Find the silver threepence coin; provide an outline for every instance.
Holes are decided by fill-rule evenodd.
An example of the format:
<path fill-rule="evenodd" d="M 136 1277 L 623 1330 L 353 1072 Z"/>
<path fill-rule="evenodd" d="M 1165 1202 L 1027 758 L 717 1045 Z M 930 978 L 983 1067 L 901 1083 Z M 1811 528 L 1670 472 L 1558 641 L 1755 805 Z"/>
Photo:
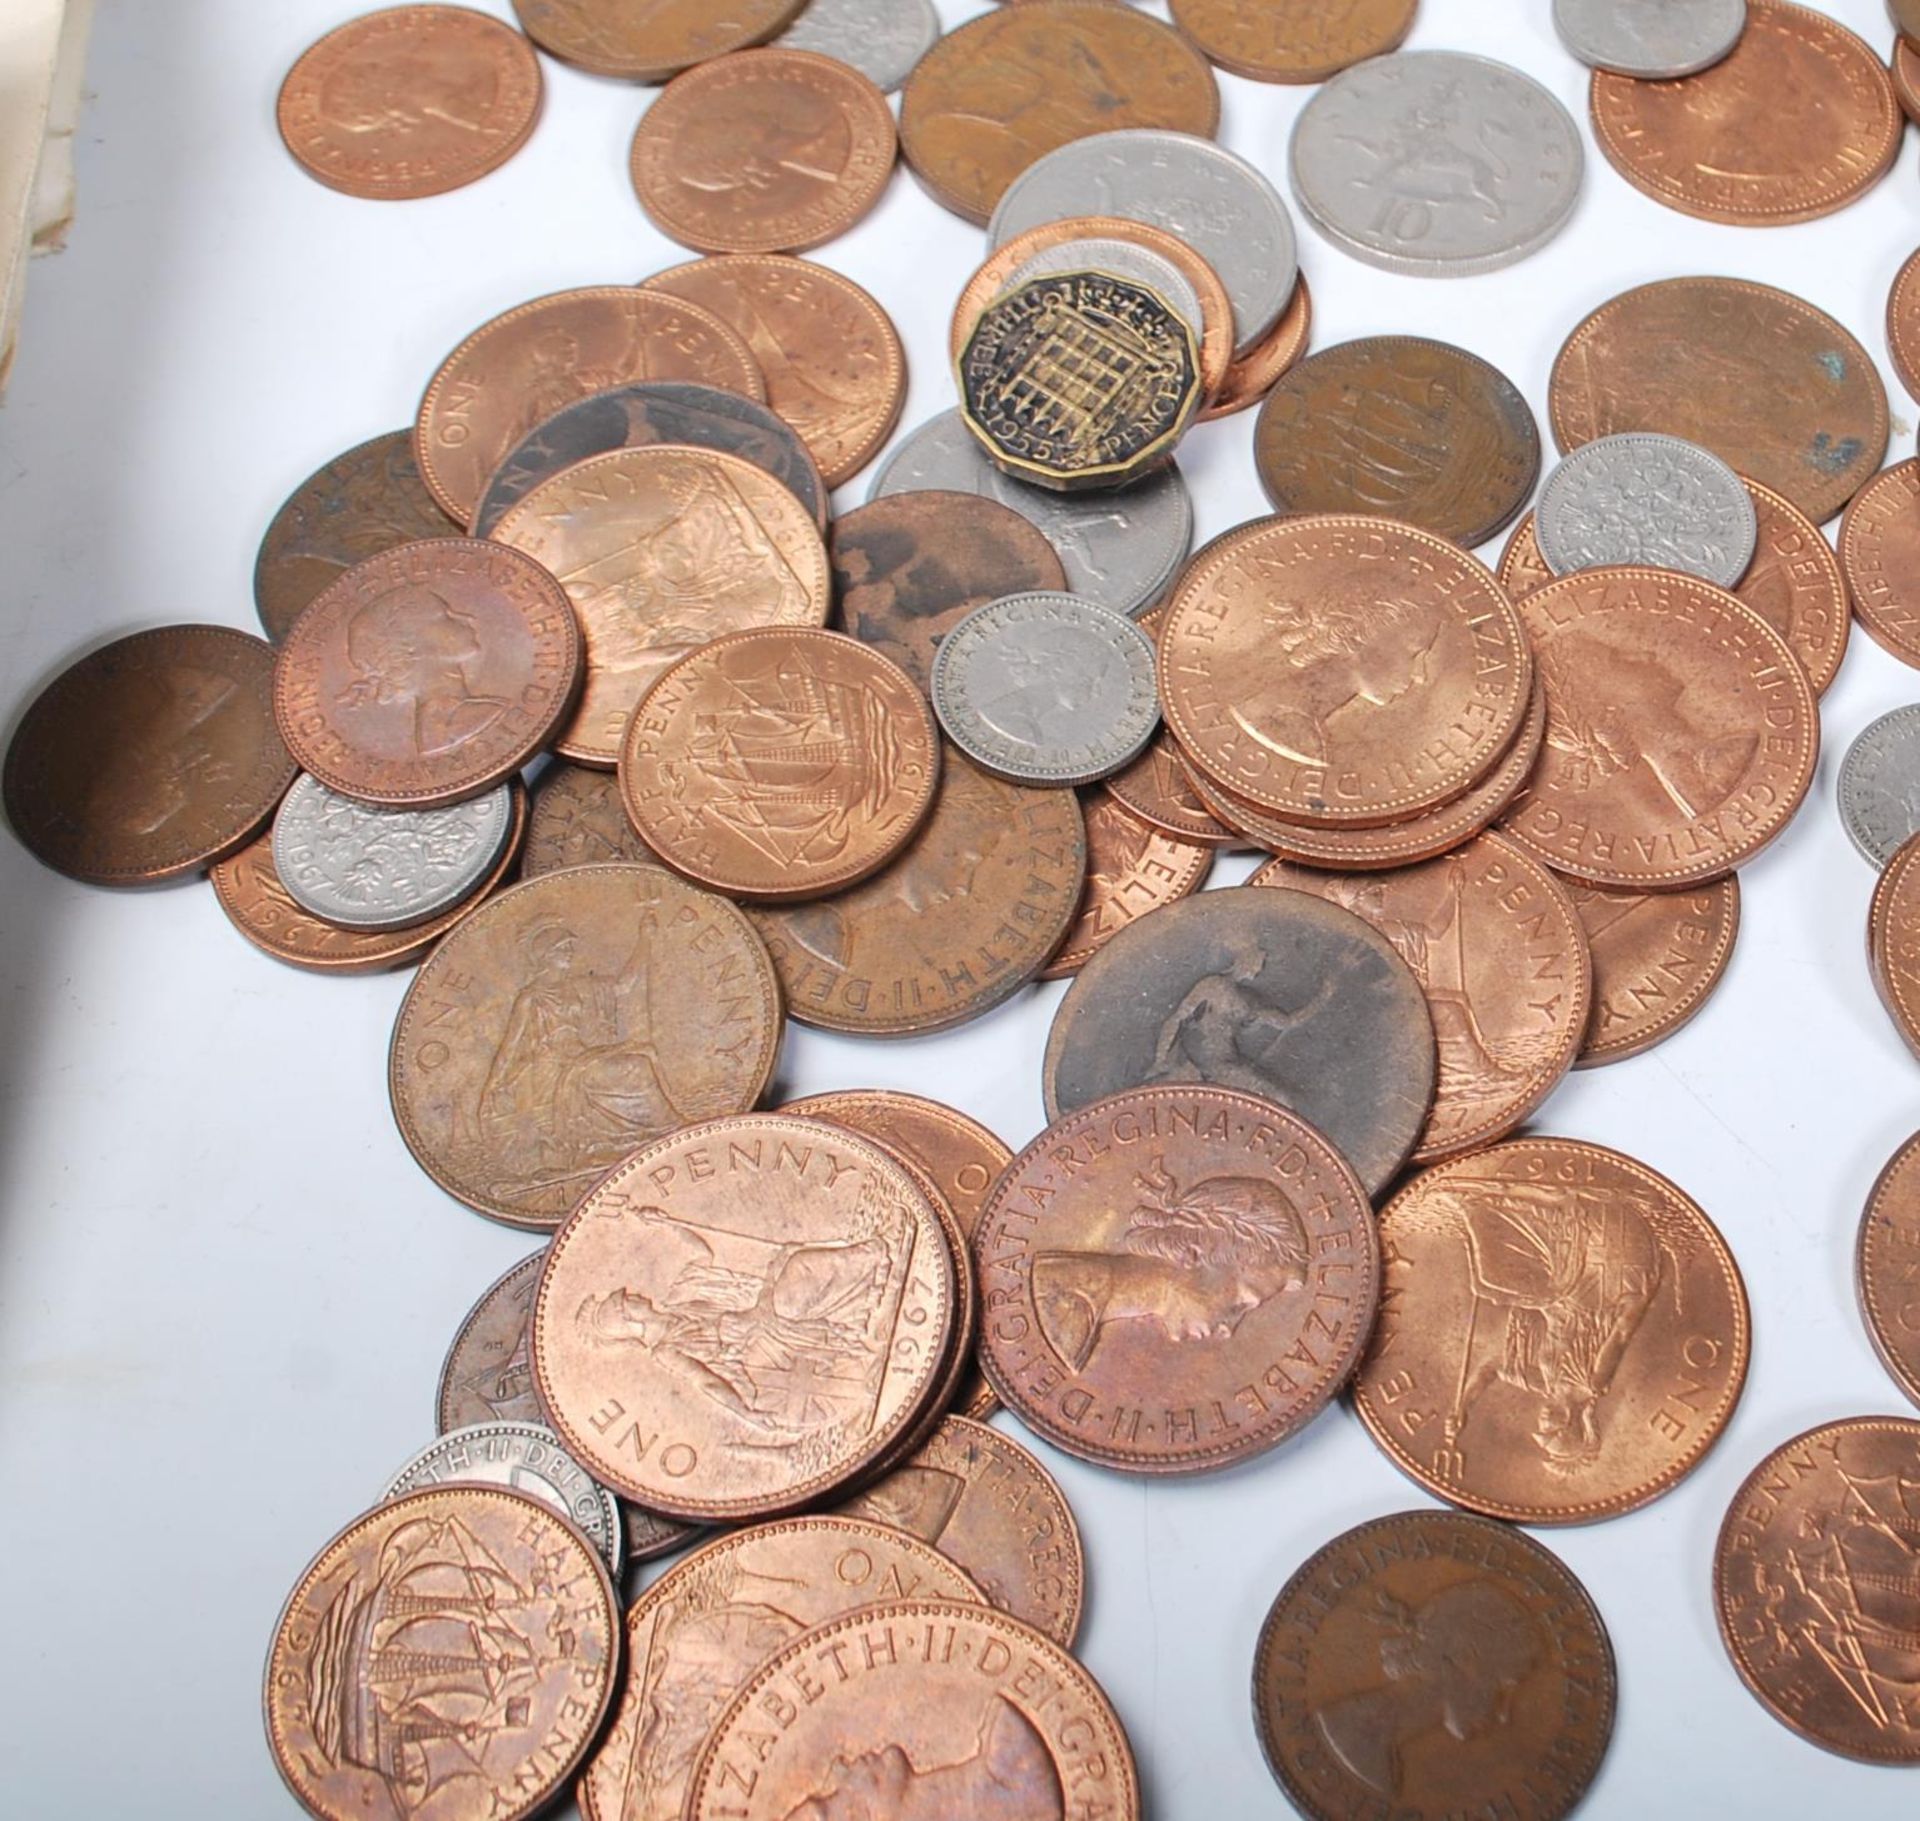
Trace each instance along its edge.
<path fill-rule="evenodd" d="M 896 91 L 941 34 L 941 24 L 932 0 L 811 0 L 794 24 L 772 42 L 778 48 L 811 52 L 839 60 L 866 76 L 885 92 Z"/>
<path fill-rule="evenodd" d="M 271 842 L 275 869 L 291 898 L 315 916 L 338 927 L 375 932 L 406 928 L 452 909 L 477 889 L 499 858 L 512 824 L 511 784 L 503 784 L 482 796 L 449 806 L 422 810 L 375 807 L 336 792 L 304 773 L 292 785 L 275 818 Z"/>
<path fill-rule="evenodd" d="M 1841 818 L 1857 849 L 1877 867 L 1884 867 L 1902 845 L 1920 830 L 1920 703 L 1895 709 L 1873 721 L 1852 743 L 1841 762 L 1837 792 Z"/>
<path fill-rule="evenodd" d="M 1057 549 L 1073 593 L 1119 614 L 1143 614 L 1161 599 L 1190 551 L 1195 523 L 1191 497 L 1176 467 L 1170 466 L 1121 491 L 1071 495 L 1046 491 L 1006 476 L 987 458 L 955 409 L 930 418 L 899 443 L 878 470 L 869 492 L 869 500 L 904 492 L 934 489 L 971 493 L 991 499 L 1027 517 Z"/>
<path fill-rule="evenodd" d="M 1463 276 L 1499 269 L 1537 251 L 1565 225 L 1579 196 L 1584 159 L 1578 128 L 1562 104 L 1531 76 L 1491 59 L 1448 50 L 1393 53 L 1353 66 L 1326 83 L 1301 112 L 1292 135 L 1289 160 L 1295 200 L 1323 234 L 1357 258 L 1392 271 L 1414 275 Z"/>
<path fill-rule="evenodd" d="M 1723 60 L 1739 42 L 1747 21 L 1747 0 L 1554 0 L 1553 21 L 1561 40 L 1577 59 L 1591 67 L 1639 79 L 1666 80 L 1697 73 Z"/>
<path fill-rule="evenodd" d="M 1596 439 L 1565 457 L 1548 477 L 1538 502 L 1535 529 L 1542 556 L 1557 576 L 1606 565 L 1641 564 L 1685 572 L 1730 590 L 1752 563 L 1757 541 L 1757 515 L 1747 486 L 1723 460 L 1691 442 L 1664 434 L 1631 432 Z"/>
<path fill-rule="evenodd" d="M 936 714 L 949 737 L 986 770 L 1020 782 L 1056 786 L 1087 784 L 1123 768 L 1147 746 L 1157 728 L 1159 717 L 1153 642 L 1132 622 L 1072 594 L 1039 591 L 1005 597 L 974 610 L 947 635 L 935 656 L 931 692 Z"/>
<path fill-rule="evenodd" d="M 1003 290 L 1011 292 L 1033 279 L 1067 272 L 1094 271 L 1112 274 L 1153 291 L 1187 323 L 1198 343 L 1204 332 L 1204 312 L 1198 293 L 1177 266 L 1156 252 L 1118 240 L 1090 236 L 1035 253 L 1010 275 Z"/>

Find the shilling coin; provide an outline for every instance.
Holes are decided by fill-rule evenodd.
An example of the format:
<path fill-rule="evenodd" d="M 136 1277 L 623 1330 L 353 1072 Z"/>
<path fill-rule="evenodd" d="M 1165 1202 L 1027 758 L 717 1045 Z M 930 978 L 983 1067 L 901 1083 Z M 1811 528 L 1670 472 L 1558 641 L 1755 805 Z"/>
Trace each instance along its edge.
<path fill-rule="evenodd" d="M 529 36 L 550 53 L 599 75 L 657 84 L 694 65 L 765 41 L 791 23 L 807 0 L 735 0 L 717 9 L 710 0 L 514 0 L 514 9 Z"/>
<path fill-rule="evenodd" d="M 1865 485 L 1848 506 L 1839 531 L 1839 557 L 1854 612 L 1868 633 L 1882 648 L 1907 665 L 1920 669 L 1920 460 L 1907 459 L 1884 470 Z"/>
<path fill-rule="evenodd" d="M 549 765 L 534 788 L 521 876 L 528 879 L 567 867 L 603 863 L 658 864 L 658 857 L 633 828 L 621 799 L 617 777 L 612 773 L 557 761 Z"/>
<path fill-rule="evenodd" d="M 1667 80 L 1694 74 L 1723 60 L 1736 46 L 1747 23 L 1747 0 L 1604 0 L 1554 0 L 1553 23 L 1563 43 L 1584 64 L 1622 76 L 1650 80 Z"/>
<path fill-rule="evenodd" d="M 1738 878 L 1733 874 L 1690 892 L 1603 891 L 1569 881 L 1567 888 L 1588 938 L 1593 964 L 1593 995 L 1589 1022 L 1575 1068 L 1595 1067 L 1640 1054 L 1675 1033 L 1704 1007 L 1730 962 L 1741 916 Z"/>
<path fill-rule="evenodd" d="M 1837 796 L 1842 820 L 1856 848 L 1877 867 L 1884 868 L 1895 852 L 1920 829 L 1920 703 L 1889 711 L 1870 723 L 1853 741 L 1841 762 Z"/>
<path fill-rule="evenodd" d="M 1173 20 L 1221 67 L 1252 80 L 1291 83 L 1320 83 L 1348 66 L 1393 51 L 1409 32 L 1418 0 L 1350 0 L 1332 8 L 1322 0 L 1171 0 Z"/>
<path fill-rule="evenodd" d="M 896 91 L 941 34 L 941 20 L 931 0 L 809 0 L 803 13 L 775 42 L 779 48 L 804 51 L 835 58 L 852 66 L 884 92 Z"/>
<path fill-rule="evenodd" d="M 1920 1134 L 1905 1141 L 1883 1169 L 1871 1191 L 1862 1216 L 1856 1250 L 1857 1289 L 1870 1337 L 1891 1376 L 1911 1402 L 1920 1403 Z"/>
<path fill-rule="evenodd" d="M 1874 890 L 1868 918 L 1868 942 L 1870 966 L 1876 989 L 1898 1032 L 1916 1055 L 1920 1055 L 1920 836 L 1904 843 L 1887 863 Z"/>

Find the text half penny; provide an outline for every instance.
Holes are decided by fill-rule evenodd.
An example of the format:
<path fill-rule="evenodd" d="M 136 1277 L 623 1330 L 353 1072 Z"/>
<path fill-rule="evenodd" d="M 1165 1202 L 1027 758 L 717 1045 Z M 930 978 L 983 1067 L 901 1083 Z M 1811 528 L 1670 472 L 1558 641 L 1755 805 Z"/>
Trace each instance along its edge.
<path fill-rule="evenodd" d="M 273 649 L 259 638 L 223 626 L 175 625 L 124 636 L 84 656 L 55 677 L 29 705 L 8 744 L 1 787 L 8 821 L 23 844 L 45 865 L 85 883 L 113 886 L 149 885 L 194 873 L 246 845 L 269 819 L 298 769 L 275 723 L 272 703 Z"/>
<path fill-rule="evenodd" d="M 1732 874 L 1693 891 L 1646 893 L 1601 890 L 1571 882 L 1566 887 L 1589 941 L 1593 974 L 1591 1013 L 1575 1068 L 1592 1068 L 1640 1054 L 1672 1035 L 1702 1010 L 1726 970 L 1741 920 L 1738 878 Z"/>
<path fill-rule="evenodd" d="M 1869 1195 L 1860 1224 L 1856 1253 L 1857 1288 L 1869 1336 L 1887 1370 L 1909 1401 L 1920 1403 L 1920 1134 L 1905 1141 L 1882 1170 Z"/>
<path fill-rule="evenodd" d="M 1483 1514 L 1531 1524 L 1579 1523 L 1616 1516 L 1659 1498 L 1698 1464 L 1729 1421 L 1744 1385 L 1751 1339 L 1748 1303 L 1738 1267 L 1718 1230 L 1696 1204 L 1666 1178 L 1621 1153 L 1571 1140 L 1526 1137 L 1444 1163 L 1411 1179 L 1379 1216 L 1385 1268 L 1381 1319 L 1355 1381 L 1354 1408 L 1389 1458 L 1431 1493 Z"/>
<path fill-rule="evenodd" d="M 1907 459 L 1881 472 L 1854 497 L 1840 525 L 1839 558 L 1854 613 L 1877 644 L 1907 665 L 1920 668 L 1920 498 L 1920 460 Z"/>
<path fill-rule="evenodd" d="M 1301 1567 L 1277 1596 L 1260 1634 L 1253 1671 L 1254 1718 L 1269 1765 L 1293 1802 L 1314 1821 L 1340 1821 L 1389 1810 L 1401 1821 L 1440 1821 L 1477 1812 L 1558 1821 L 1577 1806 L 1598 1772 L 1612 1733 L 1618 1696 L 1614 1658 L 1602 1618 L 1585 1589 L 1559 1559 L 1521 1531 L 1463 1513 L 1422 1509 L 1364 1523 L 1327 1544 Z"/>
<path fill-rule="evenodd" d="M 708 0 L 513 0 L 515 12 L 529 36 L 551 54 L 599 75 L 649 83 L 661 83 L 696 64 L 759 44 L 781 32 L 801 12 L 806 0 L 733 0 L 721 7 Z"/>
<path fill-rule="evenodd" d="M 1871 971 L 1877 991 L 1898 1032 L 1915 1055 L 1920 1057 L 1920 835 L 1908 839 L 1886 864 L 1875 887 L 1870 907 L 1868 938 Z"/>
<path fill-rule="evenodd" d="M 1172 0 L 1173 20 L 1213 62 L 1237 75 L 1259 81 L 1299 84 L 1323 82 L 1348 65 L 1393 51 L 1410 31 L 1418 0 L 1361 0 L 1340 8 L 1328 8 L 1322 0 L 1188 0 Z"/>
<path fill-rule="evenodd" d="M 1071 977 L 1121 930 L 1154 911 L 1199 891 L 1213 865 L 1214 847 L 1183 841 L 1145 822 L 1108 793 L 1098 791 L 1084 806 L 1088 844 L 1088 876 L 1078 913 L 1061 946 L 1040 975 L 1046 980 Z"/>
<path fill-rule="evenodd" d="M 778 984 L 763 945 L 736 907 L 654 866 L 601 865 L 545 874 L 490 900 L 437 949 L 415 980 L 398 1015 L 389 1062 L 389 1087 L 402 1135 L 427 1173 L 467 1205 L 511 1224 L 549 1230 L 621 1158 L 682 1125 L 754 1107 L 771 1077 L 783 1028 Z"/>
<path fill-rule="evenodd" d="M 659 858 L 633 828 L 621 799 L 617 778 L 611 773 L 556 761 L 543 772 L 534 787 L 521 876 L 528 879 L 569 867 L 604 863 L 659 864 Z"/>

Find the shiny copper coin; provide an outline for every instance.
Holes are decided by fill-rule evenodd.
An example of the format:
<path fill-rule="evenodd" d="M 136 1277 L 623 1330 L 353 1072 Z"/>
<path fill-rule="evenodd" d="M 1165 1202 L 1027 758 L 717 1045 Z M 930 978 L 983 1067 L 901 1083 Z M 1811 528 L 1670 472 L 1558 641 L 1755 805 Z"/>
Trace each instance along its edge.
<path fill-rule="evenodd" d="M 1220 67 L 1251 80 L 1293 84 L 1320 83 L 1356 62 L 1391 52 L 1403 41 L 1413 22 L 1418 0 L 1359 0 L 1332 9 L 1319 0 L 1171 0 L 1173 21 Z"/>
<path fill-rule="evenodd" d="M 310 1814 L 328 1821 L 358 1821 L 375 1814 L 404 1814 L 425 1821 L 518 1821 L 539 1811 L 564 1787 L 588 1749 L 610 1704 L 618 1665 L 619 1603 L 604 1566 L 572 1525 L 543 1502 L 501 1487 L 461 1484 L 410 1493 L 355 1520 L 309 1565 L 280 1616 L 266 1664 L 264 1702 L 268 1742 L 283 1780 Z"/>
<path fill-rule="evenodd" d="M 783 31 L 801 12 L 806 0 L 734 0 L 720 8 L 708 0 L 514 0 L 514 9 L 527 33 L 548 52 L 600 75 L 658 84 L 696 64 L 761 43 Z"/>
<path fill-rule="evenodd" d="M 1839 559 L 1854 612 L 1874 641 L 1904 663 L 1920 669 L 1920 515 L 1920 462 L 1909 458 L 1881 472 L 1856 495 L 1842 521 L 1839 534 Z"/>
<path fill-rule="evenodd" d="M 668 236 L 700 251 L 739 254 L 794 252 L 821 245 L 847 231 L 874 207 L 886 187 L 898 150 L 893 114 L 884 94 L 869 79 L 838 59 L 804 51 L 774 48 L 738 52 L 697 65 L 673 81 L 644 114 L 631 144 L 630 175 L 640 203 L 653 222 Z"/>
<path fill-rule="evenodd" d="M 947 746 L 932 812 L 912 843 L 887 868 L 846 893 L 806 904 L 755 909 L 749 914 L 774 959 L 791 1015 L 801 1022 L 854 1035 L 916 1036 L 972 1020 L 997 1006 L 1031 980 L 1057 947 L 1075 914 L 1085 876 L 1086 846 L 1081 810 L 1072 791 L 1027 788 L 990 776 Z"/>
<path fill-rule="evenodd" d="M 1211 137 L 1219 124 L 1219 91 L 1210 67 L 1186 38 L 1163 23 L 1104 0 L 1031 0 L 1026 4 L 972 20 L 947 34 L 918 64 L 903 89 L 900 132 L 903 155 L 940 204 L 983 227 L 1012 179 L 1047 151 L 1094 133 L 1133 127 L 1161 127 Z"/>
<path fill-rule="evenodd" d="M 1920 123 L 1920 46 L 1903 34 L 1896 38 L 1889 68 L 1894 91 L 1902 111 L 1909 119 Z"/>
<path fill-rule="evenodd" d="M 1901 1036 L 1916 1055 L 1920 1055 L 1920 836 L 1915 836 L 1897 851 L 1881 873 L 1870 904 L 1868 941 L 1871 970 L 1880 997 Z"/>
<path fill-rule="evenodd" d="M 362 199 L 409 199 L 437 195 L 475 181 L 505 163 L 529 138 L 541 110 L 543 87 L 537 58 L 525 37 L 484 13 L 454 5 L 407 5 L 366 14 L 330 32 L 302 54 L 284 81 L 277 102 L 278 128 L 290 154 L 313 176 L 330 187 Z"/>
<path fill-rule="evenodd" d="M 424 394 L 415 426 L 415 451 L 422 477 L 442 509 L 462 525 L 470 525 L 481 496 L 500 465 L 528 434 L 567 405 L 597 393 L 644 381 L 688 381 L 762 400 L 765 384 L 746 345 L 724 322 L 693 304 L 633 287 L 603 286 L 557 293 L 524 303 L 481 326 L 445 359 Z"/>
<path fill-rule="evenodd" d="M 659 858 L 634 829 L 622 803 L 617 778 L 608 772 L 557 762 L 542 773 L 534 790 L 521 876 L 528 879 L 569 867 L 605 863 L 659 864 Z"/>
<path fill-rule="evenodd" d="M 559 752 L 579 763 L 614 766 L 633 708 L 674 661 L 726 633 L 762 626 L 820 626 L 829 614 L 830 580 L 824 546 L 814 522 L 789 490 L 753 463 L 715 450 L 658 445 L 622 449 L 583 461 L 535 487 L 499 521 L 491 538 L 533 558 L 565 588 L 586 639 L 586 680 L 574 713 L 554 741 Z"/>
<path fill-rule="evenodd" d="M 1637 1055 L 1664 1041 L 1699 1013 L 1720 981 L 1731 957 L 1741 915 L 1738 879 L 1732 874 L 1693 891 L 1645 893 L 1596 889 L 1569 881 L 1567 889 L 1589 940 L 1594 975 L 1590 1020 L 1574 1067 L 1591 1068 Z"/>
<path fill-rule="evenodd" d="M 1136 817 L 1182 841 L 1217 847 L 1235 845 L 1243 838 L 1212 814 L 1199 796 L 1173 734 L 1163 725 L 1141 756 L 1103 782 L 1107 791 Z M 1156 607 L 1136 621 L 1157 647 L 1165 615 L 1165 607 Z"/>
<path fill-rule="evenodd" d="M 862 286 L 822 266 L 787 257 L 740 255 L 698 260 L 656 275 L 643 286 L 704 307 L 732 327 L 748 345 L 764 377 L 769 405 L 802 438 L 830 490 L 843 484 L 864 468 L 892 433 L 904 402 L 907 378 L 904 350 L 888 313 Z"/>
<path fill-rule="evenodd" d="M 544 1230 L 557 1225 L 601 1175 L 630 1152 L 687 1123 L 753 1107 L 770 1080 L 783 1026 L 778 986 L 763 946 L 736 907 L 656 867 L 601 865 L 547 874 L 492 899 L 439 947 L 414 982 L 398 1015 L 389 1063 L 389 1087 L 401 1133 L 427 1173 L 467 1205 L 513 1224 Z"/>
<path fill-rule="evenodd" d="M 1579 1523 L 1620 1515 L 1663 1495 L 1698 1464 L 1729 1421 L 1744 1385 L 1752 1337 L 1746 1295 L 1734 1257 L 1706 1214 L 1669 1180 L 1621 1153 L 1571 1139 L 1527 1138 L 1496 1145 L 1415 1176 L 1382 1210 L 1379 1227 L 1386 1261 L 1381 1320 L 1355 1381 L 1355 1411 L 1390 1459 L 1431 1493 L 1483 1514 L 1531 1524 Z"/>
<path fill-rule="evenodd" d="M 1856 1255 L 1856 1275 L 1859 1296 L 1870 1338 L 1891 1376 L 1911 1402 L 1920 1403 L 1920 1135 L 1908 1139 L 1887 1163 L 1871 1190 L 1860 1223 Z"/>
<path fill-rule="evenodd" d="M 1191 895 L 1201 887 L 1213 865 L 1214 847 L 1182 841 L 1146 822 L 1105 791 L 1095 793 L 1084 808 L 1088 845 L 1088 877 L 1078 913 L 1059 950 L 1041 973 L 1041 979 L 1070 978 L 1121 930 L 1151 912 Z"/>
<path fill-rule="evenodd" d="M 1889 354 L 1896 373 L 1911 397 L 1920 398 L 1920 250 L 1903 263 L 1890 290 L 1886 313 L 1886 332 Z"/>
<path fill-rule="evenodd" d="M 1909 1616 L 1915 1496 L 1920 1490 L 1920 1422 L 1862 1416 L 1813 1428 L 1771 1452 L 1740 1487 L 1722 1525 L 1715 1554 L 1714 1596 L 1722 1637 L 1740 1677 L 1776 1720 L 1818 1746 L 1848 1757 L 1886 1764 L 1920 1764 L 1920 1723 L 1911 1707 L 1913 1622 Z"/>
<path fill-rule="evenodd" d="M 951 1261 L 934 1208 L 899 1162 L 870 1142 L 819 1120 L 760 1114 L 688 1126 L 636 1152 L 600 1181 L 552 1240 L 534 1312 L 533 1355 L 536 1383 L 556 1429 L 596 1478 L 653 1509 L 696 1521 L 773 1516 L 824 1496 L 860 1473 L 916 1422 L 941 1373 L 956 1306 Z"/>
<path fill-rule="evenodd" d="M 1200 414 L 1202 422 L 1228 416 L 1257 405 L 1305 353 L 1310 337 L 1312 321 L 1311 295 L 1304 275 L 1298 279 L 1290 303 L 1266 338 L 1247 354 L 1234 360 L 1216 397 Z"/>
<path fill-rule="evenodd" d="M 29 705 L 13 733 L 0 782 L 7 817 L 16 835 L 43 863 L 75 879 L 98 885 L 147 885 L 194 873 L 244 846 L 269 819 L 297 771 L 272 713 L 273 649 L 258 638 L 225 627 L 181 624 L 124 636 L 82 657 L 54 678 Z"/>
<path fill-rule="evenodd" d="M 1836 320 L 1786 292 L 1729 278 L 1695 277 L 1667 280 L 1630 290 L 1597 309 L 1575 329 L 1555 360 L 1548 399 L 1553 432 L 1563 451 L 1611 434 L 1642 429 L 1676 435 L 1711 450 L 1741 474 L 1783 495 L 1817 523 L 1834 516 L 1876 471 L 1886 447 L 1889 420 L 1885 391 L 1867 351 Z"/>
<path fill-rule="evenodd" d="M 1255 1719 L 1267 1761 L 1291 1800 L 1314 1821 L 1391 1813 L 1397 1821 L 1439 1821 L 1476 1812 L 1558 1821 L 1579 1803 L 1600 1767 L 1612 1733 L 1618 1695 L 1613 1654 L 1601 1616 L 1584 1588 L 1560 1560 L 1524 1533 L 1456 1512 L 1421 1510 L 1379 1519 L 1347 1531 L 1310 1558 L 1279 1593 L 1260 1633 L 1252 1677 Z"/>

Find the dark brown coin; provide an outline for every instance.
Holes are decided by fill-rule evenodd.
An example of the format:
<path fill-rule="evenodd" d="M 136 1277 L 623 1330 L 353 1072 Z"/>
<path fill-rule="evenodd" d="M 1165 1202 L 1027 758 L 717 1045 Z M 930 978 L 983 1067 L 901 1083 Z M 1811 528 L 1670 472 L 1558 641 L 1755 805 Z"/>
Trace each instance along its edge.
<path fill-rule="evenodd" d="M 1871 900 L 1868 937 L 1870 964 L 1876 988 L 1899 1033 L 1916 1055 L 1920 1055 L 1920 835 L 1902 845 L 1883 870 Z"/>
<path fill-rule="evenodd" d="M 1483 1518 L 1431 1510 L 1389 1516 L 1351 1529 L 1311 1557 L 1277 1596 L 1260 1635 L 1253 1672 L 1254 1714 L 1268 1763 L 1293 1802 L 1315 1821 L 1393 1814 L 1396 1821 L 1449 1821 L 1472 1814 L 1556 1821 L 1575 1807 L 1596 1775 L 1612 1734 L 1616 1702 L 1615 1662 L 1603 1622 L 1588 1593 L 1559 1559 L 1525 1534 Z"/>
<path fill-rule="evenodd" d="M 180 624 L 125 636 L 84 656 L 54 678 L 28 707 L 6 752 L 3 787 L 6 815 L 16 835 L 43 863 L 73 878 L 99 885 L 147 885 L 194 873 L 246 845 L 268 820 L 297 771 L 275 723 L 272 705 L 273 650 L 262 639 L 224 627 Z"/>
<path fill-rule="evenodd" d="M 1071 977 L 1121 930 L 1153 911 L 1199 891 L 1213 865 L 1214 846 L 1187 842 L 1156 828 L 1103 789 L 1084 804 L 1089 856 L 1087 881 L 1077 917 L 1062 944 L 1040 976 L 1046 980 Z"/>
<path fill-rule="evenodd" d="M 718 7 L 710 0 L 514 0 L 514 9 L 529 36 L 550 53 L 600 75 L 657 84 L 698 63 L 764 42 L 786 28 L 802 10 L 806 0 L 735 0 Z"/>
<path fill-rule="evenodd" d="M 1346 1156 L 1372 1195 L 1380 1192 L 1412 1153 L 1432 1106 L 1436 1074 L 1435 1028 L 1418 981 L 1390 943 L 1359 916 L 1304 893 L 1242 888 L 1208 892 L 1169 906 L 1122 931 L 1080 971 L 1058 1009 L 1047 1046 L 1043 1083 L 1049 1117 L 1060 1119 L 1124 1089 L 1206 1085 L 1273 1100 L 1311 1122 Z"/>
<path fill-rule="evenodd" d="M 615 774 L 556 761 L 543 773 L 533 791 L 530 823 L 521 871 L 524 879 L 574 866 L 603 863 L 659 864 L 658 857 L 633 828 L 622 802 Z"/>
<path fill-rule="evenodd" d="M 1909 459 L 1890 466 L 1867 483 L 1849 504 L 1839 531 L 1839 558 L 1854 613 L 1877 644 L 1904 663 L 1920 669 L 1920 460 Z"/>
<path fill-rule="evenodd" d="M 1589 940 L 1593 970 L 1592 1009 L 1575 1068 L 1596 1067 L 1642 1053 L 1671 1036 L 1701 1010 L 1719 982 L 1730 959 L 1739 925 L 1740 895 L 1737 877 L 1731 875 L 1691 892 L 1642 893 L 1600 890 L 1568 881 L 1566 888 Z"/>
<path fill-rule="evenodd" d="M 1409 336 L 1377 336 L 1326 348 L 1294 366 L 1269 392 L 1255 427 L 1255 463 L 1262 486 L 1278 512 L 1366 512 L 1411 523 L 1464 545 L 1475 546 L 1496 534 L 1521 510 L 1539 475 L 1540 437 L 1531 411 L 1519 390 L 1493 365 L 1450 344 Z"/>
<path fill-rule="evenodd" d="M 1884 1167 L 1868 1198 L 1860 1224 L 1856 1256 L 1857 1287 L 1870 1338 L 1890 1374 L 1910 1401 L 1920 1404 L 1920 1134 L 1906 1141 Z"/>

